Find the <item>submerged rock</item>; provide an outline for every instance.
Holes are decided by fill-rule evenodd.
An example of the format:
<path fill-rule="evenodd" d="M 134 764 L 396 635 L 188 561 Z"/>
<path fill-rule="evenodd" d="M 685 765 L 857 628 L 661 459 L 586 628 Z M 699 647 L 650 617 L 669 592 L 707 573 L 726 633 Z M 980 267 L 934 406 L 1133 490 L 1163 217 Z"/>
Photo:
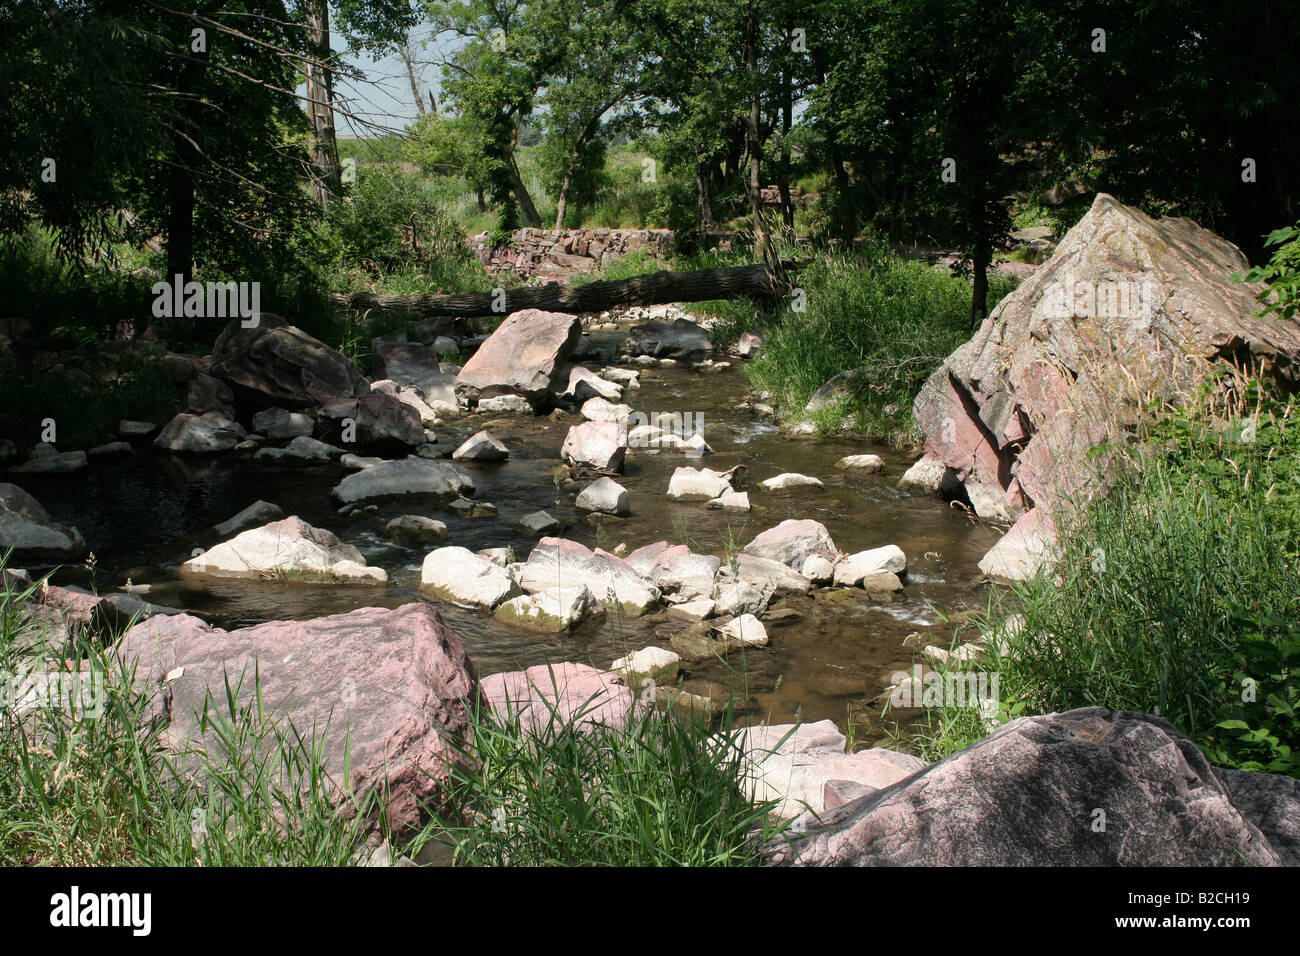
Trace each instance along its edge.
<path fill-rule="evenodd" d="M 564 588 L 556 588 L 518 596 L 505 601 L 496 610 L 493 615 L 495 619 L 514 627 L 545 633 L 558 633 L 571 630 L 592 613 L 603 610 L 585 584 Z"/>
<path fill-rule="evenodd" d="M 475 487 L 469 476 L 448 462 L 409 456 L 404 460 L 388 461 L 368 467 L 345 477 L 331 492 L 333 498 L 342 503 L 352 503 L 376 498 L 412 495 L 428 495 L 446 499 L 454 498 L 466 492 L 473 493 Z"/>

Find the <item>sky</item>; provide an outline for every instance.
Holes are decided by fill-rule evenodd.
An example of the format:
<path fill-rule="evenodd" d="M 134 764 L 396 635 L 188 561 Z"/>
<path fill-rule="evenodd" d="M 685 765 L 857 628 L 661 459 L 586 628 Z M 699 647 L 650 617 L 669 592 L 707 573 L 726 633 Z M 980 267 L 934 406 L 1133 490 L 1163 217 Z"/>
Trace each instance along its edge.
<path fill-rule="evenodd" d="M 356 82 L 336 75 L 335 86 L 337 135 L 342 136 L 379 136 L 382 131 L 369 128 L 367 123 L 398 132 L 418 116 L 405 67 L 395 54 L 376 61 L 366 54 L 344 57 L 347 62 L 365 74 L 366 82 Z M 440 89 L 441 69 L 434 61 L 451 47 L 449 40 L 435 41 L 430 27 L 423 25 L 412 34 L 412 46 L 415 52 L 417 83 L 427 106 L 428 91 L 432 90 L 441 103 Z M 336 33 L 331 37 L 333 50 L 342 51 L 346 45 L 342 37 Z M 299 86 L 299 94 L 305 96 L 305 86 Z M 349 113 L 357 114 L 355 119 Z"/>

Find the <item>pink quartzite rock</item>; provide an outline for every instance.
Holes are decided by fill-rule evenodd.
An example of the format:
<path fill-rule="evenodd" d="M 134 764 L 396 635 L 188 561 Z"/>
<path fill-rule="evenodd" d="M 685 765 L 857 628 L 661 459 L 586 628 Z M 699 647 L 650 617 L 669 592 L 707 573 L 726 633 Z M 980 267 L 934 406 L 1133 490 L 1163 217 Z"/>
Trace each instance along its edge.
<path fill-rule="evenodd" d="M 333 774 L 342 773 L 345 745 L 350 734 L 351 786 L 358 795 L 371 785 L 388 783 L 390 820 L 397 827 L 416 825 L 422 817 L 421 803 L 436 806 L 467 733 L 466 717 L 479 698 L 477 678 L 461 644 L 430 605 L 415 602 L 396 609 L 371 608 L 305 621 L 278 621 L 227 632 L 188 614 L 149 619 L 126 632 L 118 651 L 125 661 L 138 660 L 137 676 L 160 691 L 155 703 L 170 717 L 168 737 L 177 751 L 199 735 L 195 713 L 202 710 L 207 690 L 222 702 L 227 677 L 233 686 L 243 678 L 241 700 L 250 700 L 256 665 L 265 706 L 274 714 L 287 716 L 301 733 L 330 724 L 326 738 L 326 765 Z"/>
<path fill-rule="evenodd" d="M 552 665 L 536 665 L 525 670 L 490 675 L 482 680 L 482 692 L 494 712 L 501 716 L 518 715 L 521 729 L 531 733 L 544 733 L 549 726 L 562 727 L 575 720 L 579 725 L 600 723 L 619 730 L 625 729 L 639 706 L 631 689 L 623 685 L 617 674 L 599 671 L 587 665 L 566 662 Z"/>
<path fill-rule="evenodd" d="M 472 400 L 506 394 L 516 394 L 525 398 L 536 408 L 545 404 L 556 389 L 564 364 L 577 346 L 581 335 L 581 321 L 574 315 L 527 309 L 509 315 L 464 365 L 457 377 L 457 392 Z"/>
<path fill-rule="evenodd" d="M 926 435 L 926 454 L 955 470 L 980 516 L 1010 522 L 1034 507 L 1058 518 L 1105 488 L 1112 456 L 1088 454 L 1099 445 L 1121 446 L 1151 397 L 1177 404 L 1196 391 L 1220 359 L 1249 360 L 1264 375 L 1295 385 L 1300 351 L 1300 327 L 1270 318 L 1256 318 L 1258 285 L 1233 282 L 1231 276 L 1249 265 L 1236 247 L 1187 219 L 1153 219 L 1100 193 L 1088 214 L 1065 236 L 1053 257 L 996 307 L 970 342 L 957 349 L 924 385 L 914 404 L 916 419 Z"/>
<path fill-rule="evenodd" d="M 1093 707 L 1012 721 L 970 747 L 881 790 L 827 811 L 805 834 L 773 841 L 767 848 L 768 863 L 792 865 L 1125 866 L 1236 866 L 1293 864 L 1300 856 L 1300 832 L 1291 821 L 1300 818 L 1300 789 L 1292 778 L 1220 770 L 1211 766 L 1197 747 L 1165 720 L 1142 714 Z"/>

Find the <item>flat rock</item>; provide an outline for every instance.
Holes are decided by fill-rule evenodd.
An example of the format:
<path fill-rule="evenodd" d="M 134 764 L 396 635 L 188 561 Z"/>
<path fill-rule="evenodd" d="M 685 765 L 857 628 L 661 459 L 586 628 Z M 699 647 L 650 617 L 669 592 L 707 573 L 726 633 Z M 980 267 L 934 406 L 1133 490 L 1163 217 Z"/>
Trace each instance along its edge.
<path fill-rule="evenodd" d="M 425 557 L 421 570 L 421 586 L 429 589 L 439 596 L 454 603 L 482 607 L 492 610 L 504 601 L 521 593 L 519 586 L 507 570 L 462 547 L 450 546 L 434 550 Z"/>
<path fill-rule="evenodd" d="M 427 495 L 445 499 L 454 498 L 475 489 L 471 478 L 449 462 L 414 457 L 384 462 L 346 476 L 331 492 L 333 499 L 346 504 L 378 498 L 411 495 Z"/>
<path fill-rule="evenodd" d="M 232 540 L 219 544 L 182 564 L 181 573 L 214 577 L 298 581 L 322 583 L 352 582 L 357 583 L 385 583 L 388 576 L 383 569 L 366 566 L 363 557 L 355 547 L 345 544 L 330 531 L 313 527 L 294 515 L 239 534 Z"/>

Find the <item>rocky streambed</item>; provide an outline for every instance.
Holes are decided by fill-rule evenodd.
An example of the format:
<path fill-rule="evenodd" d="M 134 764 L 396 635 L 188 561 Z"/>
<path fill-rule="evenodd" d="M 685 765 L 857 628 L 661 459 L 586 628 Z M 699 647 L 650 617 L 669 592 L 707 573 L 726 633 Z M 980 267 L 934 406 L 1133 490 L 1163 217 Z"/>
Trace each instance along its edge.
<path fill-rule="evenodd" d="M 738 660 L 709 658 L 683 664 L 684 688 L 714 698 L 732 694 L 744 713 L 764 721 L 851 719 L 870 740 L 880 708 L 877 698 L 924 643 L 948 644 L 935 607 L 955 612 L 984 602 L 977 563 L 996 535 L 932 496 L 898 487 L 911 459 L 891 449 L 842 438 L 795 437 L 782 433 L 751 397 L 740 357 L 717 355 L 700 361 L 639 359 L 618 354 L 636 315 L 620 323 L 596 316 L 586 322 L 589 357 L 573 359 L 594 374 L 638 383 L 615 397 L 635 415 L 621 471 L 608 477 L 627 491 L 625 515 L 602 515 L 578 506 L 579 495 L 599 477 L 593 468 L 572 468 L 560 456 L 569 430 L 586 421 L 579 406 L 542 415 L 461 409 L 434 428 L 437 441 L 421 450 L 468 476 L 474 491 L 459 503 L 423 495 L 384 496 L 346 505 L 332 493 L 346 477 L 362 473 L 334 456 L 317 462 L 266 455 L 266 448 L 292 443 L 270 440 L 261 451 L 198 456 L 162 453 L 147 444 L 76 473 L 13 478 L 34 494 L 55 521 L 78 528 L 96 558 L 92 584 L 100 593 L 123 589 L 162 607 L 184 610 L 226 628 L 319 617 L 374 606 L 394 608 L 413 600 L 433 600 L 483 676 L 546 663 L 578 661 L 600 668 L 650 645 L 667 648 L 696 622 L 673 603 L 698 604 L 714 584 L 697 585 L 696 602 L 682 601 L 672 586 L 643 613 L 587 614 L 570 628 L 550 633 L 511 624 L 461 596 L 421 585 L 426 556 L 444 547 L 525 563 L 543 535 L 626 556 L 659 542 L 712 558 L 720 579 L 752 540 L 787 521 L 813 521 L 824 527 L 834 551 L 848 555 L 893 545 L 906 556 L 900 591 L 891 592 L 835 585 L 832 579 L 772 594 L 758 615 L 770 639 Z M 274 504 L 280 512 L 331 534 L 387 579 L 308 583 L 289 575 L 235 577 L 188 573 L 181 566 L 234 537 L 232 527 L 216 528 L 258 500 Z M 712 507 L 704 500 L 672 500 L 667 493 L 682 468 L 734 474 L 733 484 L 748 497 L 749 511 Z M 504 460 L 450 460 L 452 452 L 482 430 L 507 450 Z M 405 515 L 425 519 L 436 530 L 432 537 L 389 527 Z M 763 482 L 791 472 L 820 482 L 768 491 Z M 636 422 L 663 417 L 664 432 L 638 441 Z M 679 447 L 678 434 L 701 434 L 710 451 Z M 89 585 L 85 571 L 70 567 L 54 578 Z M 555 520 L 530 531 L 522 521 L 540 512 Z M 845 458 L 875 455 L 864 467 L 842 467 Z"/>

